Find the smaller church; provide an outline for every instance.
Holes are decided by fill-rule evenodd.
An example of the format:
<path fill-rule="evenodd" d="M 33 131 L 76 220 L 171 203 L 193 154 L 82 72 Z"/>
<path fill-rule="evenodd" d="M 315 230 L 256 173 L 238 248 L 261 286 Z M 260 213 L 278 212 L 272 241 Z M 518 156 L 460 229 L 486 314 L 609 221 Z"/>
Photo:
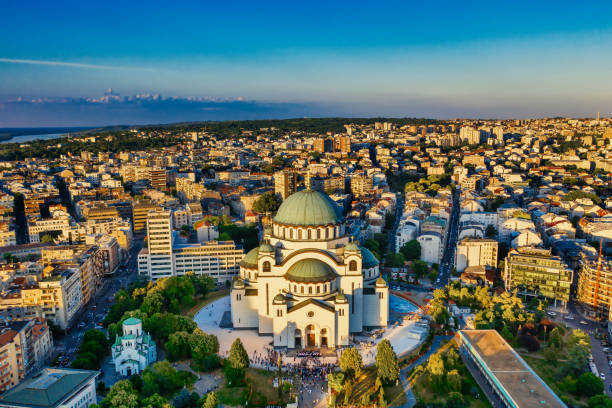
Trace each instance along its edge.
<path fill-rule="evenodd" d="M 132 317 L 124 321 L 122 327 L 122 336 L 117 335 L 114 343 L 112 346 L 112 358 L 115 365 L 116 372 L 124 376 L 129 376 L 140 373 L 150 364 L 156 361 L 157 357 L 156 352 L 156 346 L 150 335 L 142 331 L 142 320 Z"/>

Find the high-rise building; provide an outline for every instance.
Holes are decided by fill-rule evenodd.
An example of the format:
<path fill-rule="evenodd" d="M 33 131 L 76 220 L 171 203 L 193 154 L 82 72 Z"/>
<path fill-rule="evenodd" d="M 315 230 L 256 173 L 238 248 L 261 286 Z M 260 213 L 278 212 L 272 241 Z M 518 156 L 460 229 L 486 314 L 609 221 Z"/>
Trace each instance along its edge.
<path fill-rule="evenodd" d="M 314 151 L 321 153 L 332 152 L 333 150 L 333 140 L 328 138 L 319 138 L 314 140 Z"/>
<path fill-rule="evenodd" d="M 160 210 L 149 211 L 147 221 L 147 245 L 149 269 L 148 269 L 151 279 L 173 276 L 172 245 L 172 223 L 170 211 Z"/>
<path fill-rule="evenodd" d="M 275 189 L 275 194 L 280 195 L 284 201 L 288 196 L 297 191 L 298 174 L 295 170 L 287 169 L 274 173 L 274 177 Z"/>
<path fill-rule="evenodd" d="M 531 247 L 521 247 L 510 251 L 505 261 L 503 277 L 507 291 L 518 290 L 519 294 L 533 296 L 543 296 L 555 302 L 560 301 L 564 303 L 568 302 L 570 297 L 570 288 L 573 278 L 573 272 L 562 260 L 559 256 L 553 256 L 550 250 Z"/>
<path fill-rule="evenodd" d="M 149 211 L 158 209 L 159 207 L 151 202 L 150 200 L 141 200 L 136 204 L 134 205 L 132 210 L 133 216 L 133 230 L 135 234 L 143 233 L 146 232 L 146 224 L 148 216 Z"/>
<path fill-rule="evenodd" d="M 356 197 L 360 197 L 366 195 L 370 193 L 373 187 L 373 182 L 372 178 L 367 175 L 366 173 L 362 172 L 363 173 L 353 174 L 350 179 L 350 183 L 351 193 Z"/>
<path fill-rule="evenodd" d="M 166 169 L 162 168 L 149 168 L 149 180 L 152 188 L 159 190 L 166 190 L 167 178 Z"/>
<path fill-rule="evenodd" d="M 601 257 L 593 259 L 583 254 L 580 260 L 580 268 L 578 274 L 577 300 L 583 305 L 587 314 L 592 317 L 605 319 L 609 317 L 612 304 L 612 262 Z"/>
<path fill-rule="evenodd" d="M 351 152 L 351 140 L 350 136 L 346 135 L 338 135 L 334 140 L 334 148 L 336 152 L 339 152 L 345 155 Z"/>

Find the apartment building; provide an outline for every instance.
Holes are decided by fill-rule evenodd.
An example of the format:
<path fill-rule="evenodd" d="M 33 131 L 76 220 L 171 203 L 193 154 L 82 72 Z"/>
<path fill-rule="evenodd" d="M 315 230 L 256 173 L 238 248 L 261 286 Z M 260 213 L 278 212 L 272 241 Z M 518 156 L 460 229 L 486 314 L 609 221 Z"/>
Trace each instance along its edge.
<path fill-rule="evenodd" d="M 590 317 L 602 319 L 606 319 L 609 317 L 612 304 L 612 261 L 605 258 L 592 259 L 583 253 L 580 260 L 580 268 L 578 274 L 577 299 L 584 307 L 586 312 Z"/>
<path fill-rule="evenodd" d="M 373 187 L 373 178 L 369 176 L 364 172 L 355 174 L 350 176 L 350 183 L 351 193 L 357 198 L 370 194 Z"/>
<path fill-rule="evenodd" d="M 505 260 L 503 276 L 506 290 L 511 291 L 518 289 L 519 294 L 531 296 L 542 296 L 554 301 L 555 306 L 559 300 L 564 304 L 570 300 L 570 287 L 573 280 L 573 272 L 562 260 L 559 256 L 553 256 L 550 250 L 530 247 L 523 247 L 511 250 Z"/>
<path fill-rule="evenodd" d="M 299 173 L 294 170 L 288 169 L 287 169 L 274 173 L 275 194 L 280 195 L 283 200 L 293 193 L 297 192 L 298 181 L 298 177 Z"/>
<path fill-rule="evenodd" d="M 134 234 L 140 234 L 146 232 L 146 225 L 149 211 L 159 209 L 160 207 L 149 200 L 141 200 L 133 206 L 133 228 Z"/>
<path fill-rule="evenodd" d="M 168 277 L 173 275 L 172 247 L 173 240 L 171 216 L 171 211 L 161 210 L 152 210 L 148 213 L 147 222 L 147 245 L 146 249 L 148 256 L 147 275 L 154 280 L 164 277 Z M 140 268 L 140 254 L 139 256 L 139 270 Z"/>
<path fill-rule="evenodd" d="M 467 237 L 457 243 L 457 246 L 455 260 L 455 267 L 458 272 L 462 272 L 467 268 L 471 266 L 483 266 L 491 268 L 497 268 L 498 248 L 498 243 L 496 240 L 471 238 Z"/>
<path fill-rule="evenodd" d="M 62 234 L 70 230 L 71 224 L 71 218 L 69 214 L 61 210 L 53 211 L 52 217 L 47 219 L 37 218 L 29 218 L 27 224 L 28 234 L 30 243 L 36 243 L 40 242 L 41 236 L 45 233 L 49 233 Z"/>

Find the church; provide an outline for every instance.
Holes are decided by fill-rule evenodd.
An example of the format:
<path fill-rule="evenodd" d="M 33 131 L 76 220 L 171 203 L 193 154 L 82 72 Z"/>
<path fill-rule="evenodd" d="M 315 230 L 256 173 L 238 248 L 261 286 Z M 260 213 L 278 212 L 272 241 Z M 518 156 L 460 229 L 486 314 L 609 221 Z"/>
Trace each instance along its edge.
<path fill-rule="evenodd" d="M 272 335 L 274 347 L 299 348 L 348 346 L 350 335 L 371 328 L 386 327 L 388 322 L 389 290 L 385 281 L 380 275 L 378 259 L 367 249 L 350 240 L 346 231 L 345 219 L 339 206 L 325 193 L 309 190 L 303 190 L 290 196 L 282 203 L 270 226 L 265 229 L 261 245 L 248 252 L 240 263 L 240 276 L 232 283 L 231 296 L 231 316 L 234 329 L 256 329 L 261 335 Z"/>

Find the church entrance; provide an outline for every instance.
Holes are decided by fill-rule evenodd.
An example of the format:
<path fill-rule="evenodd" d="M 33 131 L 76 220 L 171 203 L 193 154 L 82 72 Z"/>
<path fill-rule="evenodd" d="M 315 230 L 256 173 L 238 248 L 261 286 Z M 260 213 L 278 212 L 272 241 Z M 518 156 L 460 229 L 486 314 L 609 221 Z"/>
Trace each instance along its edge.
<path fill-rule="evenodd" d="M 316 347 L 315 332 L 314 326 L 311 324 L 306 327 L 306 331 L 307 345 L 309 347 Z"/>
<path fill-rule="evenodd" d="M 132 370 L 131 367 L 128 367 L 127 370 L 127 375 L 129 378 L 132 374 Z"/>
<path fill-rule="evenodd" d="M 302 346 L 301 335 L 301 331 L 298 329 L 295 330 L 295 334 L 294 347 L 297 348 L 301 348 Z"/>
<path fill-rule="evenodd" d="M 321 331 L 320 336 L 321 334 L 321 347 L 329 347 L 328 344 L 327 329 L 325 328 L 324 327 Z"/>

